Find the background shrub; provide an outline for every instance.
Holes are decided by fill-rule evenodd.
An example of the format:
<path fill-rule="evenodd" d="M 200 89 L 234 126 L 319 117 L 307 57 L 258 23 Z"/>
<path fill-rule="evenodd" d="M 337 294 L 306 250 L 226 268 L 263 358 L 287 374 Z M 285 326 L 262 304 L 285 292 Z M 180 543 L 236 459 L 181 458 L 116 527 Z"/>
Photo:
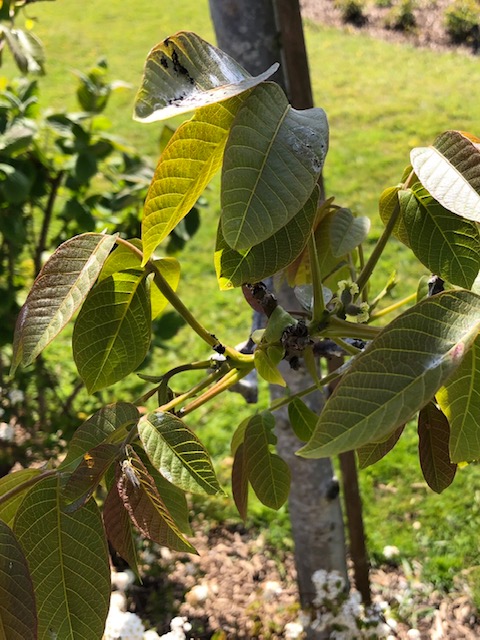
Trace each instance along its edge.
<path fill-rule="evenodd" d="M 416 5 L 415 0 L 400 0 L 400 2 L 394 6 L 393 6 L 386 19 L 386 25 L 388 28 L 406 32 L 412 31 L 416 28 L 417 24 L 416 18 L 414 12 Z"/>
<path fill-rule="evenodd" d="M 478 42 L 478 34 L 480 22 L 480 4 L 475 0 L 456 0 L 445 10 L 445 18 L 446 30 L 453 43 L 467 43 Z"/>
<path fill-rule="evenodd" d="M 365 2 L 362 0 L 335 0 L 335 6 L 341 11 L 342 19 L 344 22 L 360 26 L 364 25 L 367 21 L 367 17 L 365 13 Z"/>

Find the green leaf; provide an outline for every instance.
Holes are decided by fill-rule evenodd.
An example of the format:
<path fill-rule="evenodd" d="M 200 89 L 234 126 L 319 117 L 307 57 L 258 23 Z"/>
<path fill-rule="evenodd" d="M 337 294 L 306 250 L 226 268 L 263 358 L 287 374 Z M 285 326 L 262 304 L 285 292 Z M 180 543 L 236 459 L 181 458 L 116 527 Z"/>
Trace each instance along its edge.
<path fill-rule="evenodd" d="M 126 436 L 128 427 L 136 424 L 140 415 L 135 405 L 123 402 L 106 405 L 94 414 L 76 430 L 70 443 L 67 455 L 58 468 L 63 471 L 73 471 L 81 462 L 87 452 L 104 442 L 121 442 Z"/>
<path fill-rule="evenodd" d="M 468 291 L 459 290 L 445 292 L 421 301 L 391 322 L 352 363 L 323 409 L 311 440 L 298 453 L 303 456 L 312 458 L 329 456 L 358 448 L 368 443 L 384 440 L 396 429 L 413 417 L 433 396 L 460 364 L 480 329 L 480 297 Z"/>
<path fill-rule="evenodd" d="M 2 596 L 0 600 L 0 637 L 5 640 L 37 640 L 37 620 L 35 599 L 32 582 L 27 562 L 21 547 L 12 531 L 5 523 L 0 520 L 0 592 Z"/>
<path fill-rule="evenodd" d="M 235 451 L 232 469 L 232 478 L 231 482 L 234 501 L 241 518 L 245 521 L 247 516 L 248 502 L 248 482 L 247 463 L 245 455 L 245 448 L 244 443 L 241 443 Z"/>
<path fill-rule="evenodd" d="M 143 122 L 151 122 L 162 120 L 237 96 L 271 76 L 278 68 L 278 63 L 257 77 L 252 78 L 235 60 L 222 51 L 211 45 L 192 32 L 180 32 L 156 45 L 149 53 L 145 65 L 141 86 L 135 100 L 134 119 Z"/>
<path fill-rule="evenodd" d="M 316 187 L 304 206 L 294 217 L 290 222 L 266 240 L 254 246 L 245 254 L 240 253 L 231 248 L 224 239 L 221 222 L 218 227 L 214 261 L 220 289 L 224 290 L 250 283 L 258 282 L 277 273 L 292 263 L 303 250 L 306 245 L 315 218 L 319 192 Z"/>
<path fill-rule="evenodd" d="M 22 484 L 41 474 L 41 471 L 37 469 L 22 469 L 22 470 L 10 473 L 0 479 L 0 497 L 2 497 L 10 491 Z M 16 493 L 11 497 L 6 499 L 0 503 L 0 520 L 3 520 L 9 527 L 13 526 L 14 519 L 17 511 L 30 487 L 28 485 L 25 489 Z"/>
<path fill-rule="evenodd" d="M 75 323 L 72 342 L 74 358 L 79 372 L 90 394 L 118 381 L 133 371 L 141 364 L 148 352 L 151 338 L 151 307 L 146 275 L 143 271 L 133 269 L 123 272 L 117 272 L 97 284 L 88 295 Z"/>
<path fill-rule="evenodd" d="M 307 442 L 313 434 L 318 418 L 318 416 L 299 398 L 295 398 L 288 404 L 288 414 L 291 425 L 294 432 L 299 439 L 304 442 Z"/>
<path fill-rule="evenodd" d="M 480 459 L 480 435 L 479 431 L 480 419 L 480 337 L 478 337 L 465 356 L 461 364 L 436 395 L 437 402 L 448 420 L 451 429 L 450 442 L 450 457 L 453 462 L 471 461 Z"/>
<path fill-rule="evenodd" d="M 115 482 L 110 489 L 104 502 L 102 513 L 106 532 L 109 542 L 115 550 L 129 565 L 132 570 L 138 575 L 137 558 L 133 529 L 133 525 L 129 515 L 119 495 L 117 486 Z"/>
<path fill-rule="evenodd" d="M 182 124 L 175 132 L 161 156 L 153 177 L 144 206 L 144 214 L 142 224 L 142 238 L 144 249 L 144 261 L 146 262 L 156 248 L 188 213 L 201 195 L 212 177 L 220 168 L 230 127 L 243 99 L 239 97 L 199 109 L 191 120 Z"/>
<path fill-rule="evenodd" d="M 183 536 L 166 507 L 151 476 L 136 453 L 132 452 L 128 460 L 124 461 L 123 466 L 118 468 L 116 473 L 118 492 L 133 523 L 147 538 L 174 550 L 195 553 L 195 549 Z"/>
<path fill-rule="evenodd" d="M 172 414 L 155 411 L 142 418 L 138 425 L 139 437 L 152 464 L 167 480 L 185 491 L 213 495 L 221 492 L 212 463 L 207 451 L 194 433 L 188 428 L 184 422 Z"/>
<path fill-rule="evenodd" d="M 465 288 L 471 287 L 480 269 L 480 234 L 475 224 L 452 213 L 444 208 L 422 187 L 420 183 L 416 183 L 408 190 L 399 192 L 399 198 L 403 217 L 409 238 L 409 245 L 417 257 L 431 272 L 452 283 Z"/>
<path fill-rule="evenodd" d="M 325 112 L 321 109 L 312 109 L 297 111 L 291 108 L 281 88 L 274 83 L 263 83 L 254 89 L 246 98 L 233 123 L 225 150 L 222 174 L 221 200 L 222 204 L 222 230 L 225 240 L 230 247 L 238 251 L 245 251 L 272 236 L 289 222 L 304 206 L 314 189 L 323 166 L 328 146 L 328 127 Z"/>
<path fill-rule="evenodd" d="M 414 148 L 411 152 L 411 163 L 421 183 L 442 206 L 462 217 L 473 221 L 480 222 L 480 139 L 464 132 L 456 131 L 448 131 L 438 136 L 431 147 Z"/>
<path fill-rule="evenodd" d="M 102 443 L 92 449 L 87 453 L 85 453 L 81 462 L 67 481 L 62 493 L 64 499 L 66 503 L 63 507 L 63 510 L 70 513 L 82 507 L 92 495 L 105 474 L 106 470 L 119 455 L 123 447 L 121 444 Z"/>
<path fill-rule="evenodd" d="M 109 256 L 106 261 L 99 276 L 99 282 L 117 272 L 132 269 L 141 269 L 141 261 L 140 256 L 138 256 L 123 245 L 119 245 Z M 180 276 L 180 265 L 177 259 L 172 257 L 155 259 L 153 263 L 158 269 L 163 277 L 175 292 L 178 287 Z M 156 285 L 153 279 L 150 290 L 151 296 L 152 319 L 156 318 L 164 309 L 167 305 L 168 301 L 160 291 Z M 129 242 L 141 250 L 143 245 L 139 239 L 130 239 Z"/>
<path fill-rule="evenodd" d="M 363 469 L 374 464 L 380 460 L 392 450 L 398 441 L 404 429 L 404 425 L 403 425 L 397 429 L 385 440 L 381 442 L 376 442 L 367 444 L 357 449 L 356 453 L 357 453 L 360 469 Z"/>
<path fill-rule="evenodd" d="M 264 505 L 277 510 L 286 502 L 289 493 L 291 476 L 289 468 L 285 461 L 277 455 L 270 452 L 269 446 L 277 441 L 273 433 L 274 417 L 269 412 L 264 412 L 251 418 L 245 432 L 244 451 L 246 463 L 248 478 L 257 497 Z"/>
<path fill-rule="evenodd" d="M 115 236 L 89 233 L 77 236 L 62 244 L 47 261 L 34 283 L 20 312 L 15 329 L 13 362 L 12 367 L 13 372 L 19 364 L 28 366 L 50 342 L 58 335 L 81 305 L 94 284 L 107 257 L 115 242 Z"/>
<path fill-rule="evenodd" d="M 364 241 L 368 234 L 370 227 L 370 221 L 368 217 L 355 217 L 349 209 L 342 208 L 334 212 L 332 218 L 330 226 L 330 234 L 331 248 L 333 256 L 338 258 L 350 253 L 359 245 Z"/>
<path fill-rule="evenodd" d="M 110 599 L 110 572 L 107 546 L 102 521 L 98 508 L 93 500 L 73 514 L 66 514 L 61 511 L 59 477 L 49 477 L 32 488 L 24 500 L 15 520 L 14 531 L 22 547 L 29 565 L 37 601 L 40 605 L 38 609 L 38 640 L 49 640 L 53 637 L 69 640 L 90 640 L 102 637 Z"/>
<path fill-rule="evenodd" d="M 429 403 L 419 412 L 418 426 L 420 463 L 425 480 L 433 491 L 440 493 L 452 483 L 456 473 L 457 465 L 450 462 L 449 447 L 450 427 L 446 417 L 433 403 Z"/>
<path fill-rule="evenodd" d="M 286 383 L 277 367 L 277 366 L 281 361 L 285 353 L 282 347 L 273 346 L 271 347 L 257 347 L 254 352 L 254 362 L 257 372 L 263 379 L 272 384 L 276 384 L 285 388 Z"/>
<path fill-rule="evenodd" d="M 232 437 L 231 444 L 231 455 L 234 456 L 238 448 L 244 441 L 244 437 L 245 431 L 251 417 L 246 417 L 240 424 L 235 431 Z"/>

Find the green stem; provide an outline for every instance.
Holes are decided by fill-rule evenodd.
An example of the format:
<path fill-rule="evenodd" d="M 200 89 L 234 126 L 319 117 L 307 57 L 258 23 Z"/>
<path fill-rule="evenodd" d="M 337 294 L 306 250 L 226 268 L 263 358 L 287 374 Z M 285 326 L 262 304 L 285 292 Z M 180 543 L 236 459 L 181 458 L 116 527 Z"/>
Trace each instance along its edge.
<path fill-rule="evenodd" d="M 367 262 L 361 272 L 356 282 L 359 289 L 359 294 L 362 293 L 374 270 L 381 256 L 397 222 L 400 212 L 400 206 L 398 198 L 391 216 L 383 232 L 373 250 Z"/>
<path fill-rule="evenodd" d="M 308 249 L 310 261 L 312 278 L 313 298 L 312 323 L 318 323 L 322 319 L 325 309 L 325 302 L 323 292 L 322 278 L 319 263 L 317 248 L 315 241 L 314 233 L 312 230 L 308 242 Z"/>
<path fill-rule="evenodd" d="M 365 339 L 369 340 L 374 338 L 382 331 L 382 327 L 375 326 L 359 323 L 358 324 L 346 321 L 336 317 L 332 316 L 329 320 L 328 326 L 321 331 L 321 335 L 328 337 L 337 338 L 347 337 Z"/>
<path fill-rule="evenodd" d="M 362 350 L 355 347 L 344 340 L 336 336 L 335 341 L 346 353 L 354 356 L 360 353 L 361 353 Z"/>
<path fill-rule="evenodd" d="M 415 300 L 417 296 L 417 292 L 410 295 L 375 313 L 370 316 L 370 321 L 373 321 L 386 315 L 411 302 Z"/>
<path fill-rule="evenodd" d="M 205 393 L 182 409 L 182 415 L 189 413 L 198 408 L 220 394 L 227 390 L 247 375 L 254 367 L 253 362 L 252 362 L 250 367 L 245 367 L 240 370 L 234 369 L 230 371 Z"/>
<path fill-rule="evenodd" d="M 164 412 L 172 409 L 202 391 L 220 378 L 225 375 L 221 369 L 211 373 L 188 391 L 176 397 L 168 403 L 160 407 L 159 410 Z"/>
<path fill-rule="evenodd" d="M 329 384 L 333 381 L 340 377 L 342 373 L 333 372 L 320 379 L 317 384 L 312 385 L 294 394 L 280 398 L 271 404 L 268 410 L 270 411 L 274 411 L 284 406 L 289 404 L 293 399 L 303 397 L 312 393 L 319 389 L 320 387 L 325 386 Z"/>
<path fill-rule="evenodd" d="M 222 345 L 215 335 L 208 332 L 203 326 L 193 315 L 170 286 L 161 273 L 158 267 L 152 261 L 148 261 L 145 268 L 154 275 L 155 284 L 168 301 L 204 342 L 205 342 L 213 349 L 224 354 L 238 364 L 249 363 L 253 360 L 253 356 L 249 354 L 243 354 L 230 347 Z M 142 251 L 127 241 L 117 237 L 117 243 L 125 246 L 143 261 L 143 255 Z"/>

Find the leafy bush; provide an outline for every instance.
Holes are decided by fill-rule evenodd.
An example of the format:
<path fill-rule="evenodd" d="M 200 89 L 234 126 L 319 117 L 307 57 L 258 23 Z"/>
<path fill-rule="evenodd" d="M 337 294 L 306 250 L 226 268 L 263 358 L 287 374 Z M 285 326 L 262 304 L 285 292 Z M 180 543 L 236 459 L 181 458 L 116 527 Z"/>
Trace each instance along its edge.
<path fill-rule="evenodd" d="M 480 6 L 476 0 L 454 0 L 451 6 L 448 7 L 445 12 L 445 20 L 446 30 L 453 43 L 471 43 L 478 40 L 478 32 L 480 24 Z"/>
<path fill-rule="evenodd" d="M 341 12 L 343 21 L 358 26 L 363 26 L 367 21 L 367 17 L 365 13 L 365 4 L 364 0 L 335 0 L 335 5 Z"/>
<path fill-rule="evenodd" d="M 414 12 L 416 5 L 415 0 L 400 0 L 399 4 L 393 6 L 386 19 L 386 25 L 388 28 L 406 32 L 414 30 L 417 24 Z"/>

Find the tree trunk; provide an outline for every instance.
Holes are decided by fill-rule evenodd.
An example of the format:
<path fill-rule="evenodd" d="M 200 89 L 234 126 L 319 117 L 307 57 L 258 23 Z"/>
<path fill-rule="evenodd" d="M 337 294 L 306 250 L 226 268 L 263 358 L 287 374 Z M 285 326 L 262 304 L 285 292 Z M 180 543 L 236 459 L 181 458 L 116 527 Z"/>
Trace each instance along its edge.
<path fill-rule="evenodd" d="M 210 0 L 210 7 L 219 47 L 233 57 L 253 75 L 259 74 L 275 62 L 284 63 L 274 79 L 283 87 L 293 105 L 299 108 L 307 108 L 312 106 L 311 92 L 298 0 L 278 0 L 276 5 L 270 0 Z M 300 444 L 292 432 L 286 410 L 279 410 L 277 414 L 278 451 L 291 467 L 292 483 L 289 505 L 295 548 L 295 557 L 301 603 L 304 610 L 309 608 L 315 595 L 311 577 L 316 569 L 337 570 L 346 578 L 346 563 L 344 529 L 338 490 L 338 481 L 334 478 L 331 461 L 327 459 L 315 460 L 306 460 L 294 455 Z M 292 391 L 311 384 L 305 371 L 293 371 L 287 367 L 283 372 Z M 285 289 L 278 294 L 279 303 L 287 309 L 292 309 L 293 291 Z M 311 638 L 329 637 L 309 629 L 307 635 Z M 322 399 L 319 394 L 314 400 L 316 412 L 320 410 Z M 279 18 L 289 27 L 280 31 L 277 27 Z M 278 396 L 280 387 L 272 387 L 272 397 Z M 289 89 L 296 91 L 297 99 L 292 98 Z M 280 42 L 290 45 L 282 50 Z M 300 25 L 301 43 L 297 36 Z M 290 71 L 290 83 L 285 70 Z"/>

